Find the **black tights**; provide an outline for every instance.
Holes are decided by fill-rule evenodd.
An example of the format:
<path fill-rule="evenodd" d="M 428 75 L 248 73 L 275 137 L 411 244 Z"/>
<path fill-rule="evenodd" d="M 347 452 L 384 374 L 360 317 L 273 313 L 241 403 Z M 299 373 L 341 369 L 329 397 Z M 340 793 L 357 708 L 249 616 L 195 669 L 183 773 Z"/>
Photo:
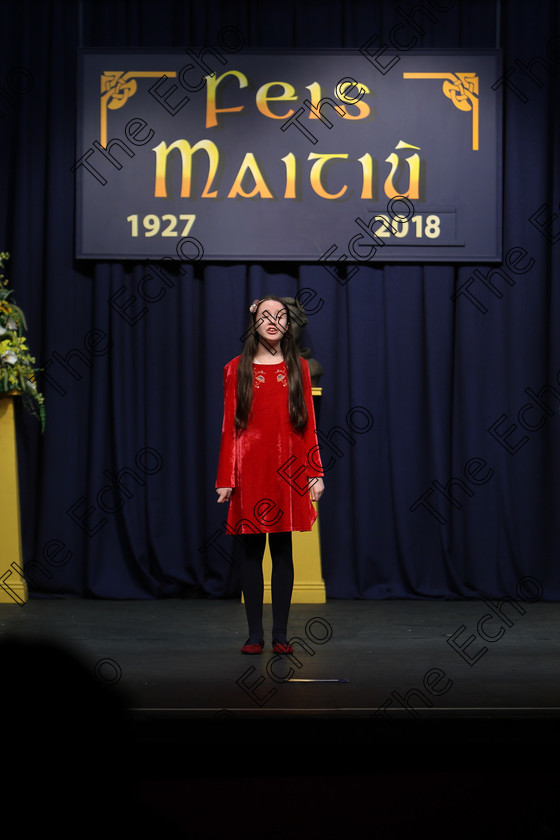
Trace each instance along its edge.
<path fill-rule="evenodd" d="M 269 545 L 272 563 L 271 587 L 273 620 L 272 639 L 287 643 L 287 626 L 292 594 L 294 577 L 292 551 L 292 532 L 269 533 Z M 240 535 L 244 546 L 244 551 L 241 569 L 242 585 L 249 631 L 249 643 L 260 643 L 264 639 L 262 618 L 263 608 L 263 593 L 264 587 L 262 563 L 266 544 L 266 533 Z"/>

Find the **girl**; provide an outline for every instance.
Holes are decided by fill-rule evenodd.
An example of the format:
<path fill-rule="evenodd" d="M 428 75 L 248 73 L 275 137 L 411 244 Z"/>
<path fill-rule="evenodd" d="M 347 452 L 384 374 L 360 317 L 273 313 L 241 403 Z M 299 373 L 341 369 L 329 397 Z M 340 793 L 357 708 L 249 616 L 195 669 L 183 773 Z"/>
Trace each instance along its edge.
<path fill-rule="evenodd" d="M 317 515 L 311 501 L 319 501 L 324 489 L 322 464 L 319 453 L 308 363 L 298 357 L 293 339 L 289 308 L 280 297 L 268 296 L 251 304 L 251 325 L 242 354 L 228 363 L 224 370 L 224 412 L 216 488 L 219 503 L 229 502 L 227 533 L 239 535 L 244 548 L 241 573 L 249 636 L 241 652 L 248 654 L 260 654 L 264 646 L 262 617 L 263 609 L 263 577 L 262 562 L 268 533 L 272 567 L 271 585 L 273 621 L 272 636 L 273 650 L 277 653 L 293 653 L 287 638 L 287 625 L 293 586 L 292 531 L 310 531 Z"/>

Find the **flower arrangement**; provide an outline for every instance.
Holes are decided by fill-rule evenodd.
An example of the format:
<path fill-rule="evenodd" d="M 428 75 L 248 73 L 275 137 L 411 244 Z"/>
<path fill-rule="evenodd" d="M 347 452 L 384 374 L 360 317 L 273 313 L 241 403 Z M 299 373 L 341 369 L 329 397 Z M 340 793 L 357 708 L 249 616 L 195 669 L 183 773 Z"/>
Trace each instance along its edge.
<path fill-rule="evenodd" d="M 41 427 L 44 432 L 45 416 L 44 398 L 38 391 L 35 379 L 38 370 L 35 366 L 35 359 L 30 353 L 23 331 L 27 326 L 23 312 L 11 298 L 12 291 L 7 288 L 8 280 L 4 275 L 4 264 L 9 258 L 9 254 L 1 251 L 0 256 L 0 394 L 15 391 L 20 392 L 28 409 L 41 420 Z"/>

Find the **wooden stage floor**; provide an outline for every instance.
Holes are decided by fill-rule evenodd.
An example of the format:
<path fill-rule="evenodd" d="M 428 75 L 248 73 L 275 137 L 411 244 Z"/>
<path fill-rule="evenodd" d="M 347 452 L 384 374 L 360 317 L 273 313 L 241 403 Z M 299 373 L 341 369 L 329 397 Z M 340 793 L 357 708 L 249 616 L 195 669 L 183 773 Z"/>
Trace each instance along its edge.
<path fill-rule="evenodd" d="M 151 601 L 122 601 L 67 599 L 31 599 L 24 606 L 0 604 L 0 638 L 50 639 L 75 651 L 98 681 L 118 692 L 136 719 L 193 719 L 218 723 L 223 732 L 223 721 L 276 719 L 359 719 L 374 724 L 401 721 L 422 722 L 457 719 L 552 719 L 560 715 L 560 605 L 553 603 L 458 601 L 332 601 L 317 605 L 292 605 L 289 632 L 295 646 L 294 657 L 275 657 L 270 646 L 271 606 L 264 606 L 265 650 L 260 656 L 244 656 L 239 651 L 246 638 L 244 605 L 232 600 L 179 599 Z"/>
<path fill-rule="evenodd" d="M 84 784 L 98 784 L 98 766 L 104 766 L 104 802 L 128 774 L 135 780 L 129 801 L 148 807 L 137 811 L 131 836 L 180 836 L 205 838 L 232 836 L 231 821 L 261 826 L 258 837 L 322 838 L 349 833 L 386 838 L 414 836 L 422 826 L 444 831 L 445 837 L 550 837 L 560 824 L 557 759 L 560 706 L 560 605 L 553 603 L 488 604 L 481 601 L 330 601 L 320 605 L 292 605 L 289 636 L 298 638 L 294 657 L 274 657 L 268 636 L 264 654 L 256 657 L 239 653 L 246 636 L 244 606 L 232 600 L 101 601 L 70 599 L 31 599 L 25 606 L 0 604 L 0 632 L 4 750 L 11 735 L 14 748 L 6 753 L 18 779 L 41 778 L 45 810 L 65 791 L 80 806 Z M 124 740 L 120 722 L 97 714 L 98 690 L 123 710 L 127 728 Z M 74 788 L 71 772 L 46 784 L 56 752 L 66 768 L 79 768 Z M 72 662 L 56 662 L 62 650 L 73 652 L 83 672 L 76 678 Z M 128 824 L 132 816 L 115 805 L 111 819 Z M 24 786 L 22 807 L 38 793 Z M 271 608 L 265 605 L 265 628 L 270 634 Z M 9 653 L 16 642 L 31 642 L 29 647 Z M 479 812 L 484 805 L 492 813 L 483 819 Z M 88 748 L 97 759 L 85 761 Z"/>

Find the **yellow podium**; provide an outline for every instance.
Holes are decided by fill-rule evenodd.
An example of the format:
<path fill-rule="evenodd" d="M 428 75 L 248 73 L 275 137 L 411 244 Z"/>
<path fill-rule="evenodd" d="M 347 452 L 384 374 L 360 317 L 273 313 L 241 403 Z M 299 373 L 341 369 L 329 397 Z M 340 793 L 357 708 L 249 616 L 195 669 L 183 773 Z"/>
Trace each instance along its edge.
<path fill-rule="evenodd" d="M 319 518 L 318 516 L 310 532 L 293 532 L 292 537 L 294 572 L 294 584 L 292 598 L 292 604 L 313 604 L 326 602 L 326 594 L 322 573 L 319 528 Z M 265 604 L 271 604 L 271 580 L 272 564 L 267 537 L 267 542 L 263 562 L 264 589 L 263 600 Z M 322 387 L 312 387 L 312 396 L 319 396 L 322 392 Z M 313 503 L 317 511 L 317 503 Z"/>
<path fill-rule="evenodd" d="M 325 586 L 322 577 L 318 517 L 310 532 L 294 532 L 292 537 L 294 572 L 294 584 L 292 598 L 292 603 L 301 604 L 313 604 L 326 602 Z M 271 604 L 271 581 L 272 563 L 267 539 L 267 543 L 263 563 L 264 586 L 263 603 Z M 316 510 L 317 505 L 313 503 Z"/>
<path fill-rule="evenodd" d="M 317 518 L 310 532 L 293 532 L 292 540 L 294 571 L 294 585 L 291 603 L 304 604 L 326 603 L 326 595 L 324 582 L 322 576 L 319 531 Z M 264 588 L 263 597 L 263 603 L 271 604 L 271 584 L 272 562 L 267 539 L 263 563 Z M 317 504 L 313 503 L 316 510 Z M 242 594 L 242 604 L 244 599 Z"/>
<path fill-rule="evenodd" d="M 17 457 L 14 411 L 15 394 L 0 394 L 0 533 L 1 537 L 0 578 L 0 603 L 8 603 L 22 605 L 26 602 L 28 597 L 26 581 L 22 574 L 23 570 L 22 555 Z"/>

